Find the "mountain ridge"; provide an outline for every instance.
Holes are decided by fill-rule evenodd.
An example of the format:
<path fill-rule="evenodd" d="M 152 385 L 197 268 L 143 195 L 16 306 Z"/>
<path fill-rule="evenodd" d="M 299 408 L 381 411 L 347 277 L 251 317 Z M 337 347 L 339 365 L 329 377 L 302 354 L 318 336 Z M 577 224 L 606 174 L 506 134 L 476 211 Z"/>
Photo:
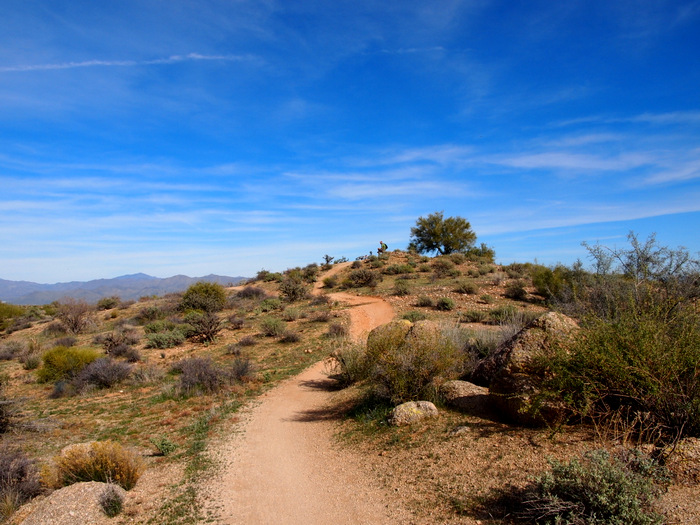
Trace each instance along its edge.
<path fill-rule="evenodd" d="M 144 296 L 159 295 L 182 291 L 198 281 L 216 282 L 223 285 L 236 284 L 249 278 L 240 276 L 235 277 L 211 274 L 200 277 L 191 277 L 181 274 L 165 278 L 159 278 L 143 273 L 136 273 L 109 278 L 104 278 L 87 281 L 75 281 L 45 284 L 28 281 L 15 281 L 0 279 L 0 301 L 22 305 L 41 305 L 67 298 L 72 298 L 92 302 L 96 302 L 105 297 L 117 296 L 124 300 L 135 300 Z"/>

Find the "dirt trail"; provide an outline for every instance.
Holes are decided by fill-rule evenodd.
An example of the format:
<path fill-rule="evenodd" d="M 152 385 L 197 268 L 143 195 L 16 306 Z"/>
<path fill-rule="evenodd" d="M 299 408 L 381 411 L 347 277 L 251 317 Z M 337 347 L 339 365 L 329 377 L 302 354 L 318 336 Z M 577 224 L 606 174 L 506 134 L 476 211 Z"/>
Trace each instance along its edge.
<path fill-rule="evenodd" d="M 365 458 L 358 457 L 334 444 L 334 414 L 330 405 L 332 396 L 332 380 L 327 379 L 324 362 L 320 362 L 268 392 L 243 415 L 244 421 L 233 435 L 215 451 L 223 463 L 222 473 L 208 484 L 206 508 L 217 515 L 216 523 L 231 524 L 319 525 L 334 524 L 372 524 L 403 523 L 409 519 L 392 496 L 388 495 L 367 472 Z M 390 305 L 381 299 L 340 293 L 331 297 L 353 306 L 349 311 L 352 337 L 360 339 L 376 326 L 390 321 L 394 314 Z M 345 265 L 336 265 L 330 272 L 339 272 Z"/>

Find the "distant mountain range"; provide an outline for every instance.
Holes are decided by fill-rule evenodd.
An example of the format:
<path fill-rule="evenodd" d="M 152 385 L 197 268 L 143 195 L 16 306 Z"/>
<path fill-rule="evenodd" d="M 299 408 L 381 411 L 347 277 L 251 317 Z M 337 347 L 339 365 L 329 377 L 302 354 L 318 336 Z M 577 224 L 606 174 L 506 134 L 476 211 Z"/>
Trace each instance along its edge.
<path fill-rule="evenodd" d="M 24 305 L 40 305 L 67 298 L 72 298 L 94 303 L 105 297 L 117 296 L 124 300 L 135 300 L 144 296 L 159 295 L 186 290 L 191 285 L 199 281 L 215 282 L 224 285 L 235 285 L 248 278 L 213 275 L 209 275 L 201 277 L 189 277 L 182 274 L 167 278 L 159 278 L 140 273 L 108 279 L 101 279 L 84 282 L 74 282 L 50 284 L 42 284 L 25 281 L 13 281 L 0 279 L 0 300 L 8 303 Z"/>

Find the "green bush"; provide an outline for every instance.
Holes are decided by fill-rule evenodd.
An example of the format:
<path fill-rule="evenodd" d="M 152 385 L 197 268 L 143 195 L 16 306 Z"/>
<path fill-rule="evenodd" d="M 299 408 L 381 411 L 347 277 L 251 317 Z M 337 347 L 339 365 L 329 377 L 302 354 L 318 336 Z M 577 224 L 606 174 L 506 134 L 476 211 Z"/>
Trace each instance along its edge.
<path fill-rule="evenodd" d="M 159 320 L 147 324 L 144 326 L 144 330 L 147 334 L 152 333 L 156 333 L 161 332 L 170 331 L 182 328 L 182 325 L 169 320 Z"/>
<path fill-rule="evenodd" d="M 280 299 L 276 298 L 267 298 L 262 300 L 258 308 L 259 311 L 264 313 L 268 312 L 282 309 L 282 303 Z"/>
<path fill-rule="evenodd" d="M 401 296 L 411 295 L 411 287 L 408 281 L 404 279 L 397 279 L 394 284 L 394 295 Z"/>
<path fill-rule="evenodd" d="M 428 316 L 422 312 L 418 311 L 408 311 L 408 312 L 403 313 L 402 318 L 411 322 L 416 322 L 421 320 L 425 320 Z"/>
<path fill-rule="evenodd" d="M 309 286 L 307 285 L 307 281 L 302 273 L 298 271 L 293 271 L 286 275 L 279 284 L 279 294 L 282 299 L 288 302 L 295 302 L 303 299 L 309 294 Z"/>
<path fill-rule="evenodd" d="M 466 323 L 480 323 L 486 321 L 488 314 L 481 310 L 467 310 L 459 314 L 459 321 Z"/>
<path fill-rule="evenodd" d="M 656 302 L 650 299 L 642 308 L 619 309 L 616 320 L 590 318 L 584 319 L 581 336 L 569 351 L 542 358 L 547 367 L 554 372 L 546 386 L 550 394 L 564 399 L 574 410 L 585 415 L 605 414 L 625 408 L 631 420 L 638 420 L 640 414 L 644 414 L 644 425 L 656 427 L 666 441 L 677 439 L 684 435 L 700 436 L 700 325 L 694 304 L 674 306 L 671 311 L 666 301 Z"/>
<path fill-rule="evenodd" d="M 381 272 L 387 275 L 392 275 L 407 274 L 412 273 L 416 270 L 409 264 L 394 264 L 386 266 Z"/>
<path fill-rule="evenodd" d="M 449 311 L 453 310 L 456 306 L 454 300 L 448 297 L 442 297 L 437 300 L 435 307 L 436 309 L 442 311 Z"/>
<path fill-rule="evenodd" d="M 279 337 L 283 335 L 286 330 L 286 326 L 283 320 L 276 317 L 264 317 L 260 322 L 260 328 L 261 332 L 264 336 L 271 337 Z"/>
<path fill-rule="evenodd" d="M 337 286 L 339 282 L 338 277 L 335 275 L 331 276 L 329 276 L 324 278 L 322 282 L 325 288 L 333 288 Z"/>
<path fill-rule="evenodd" d="M 434 272 L 437 277 L 441 278 L 451 274 L 451 273 L 455 268 L 455 264 L 447 257 L 439 257 L 434 260 L 431 265 Z"/>
<path fill-rule="evenodd" d="M 509 322 L 516 314 L 518 310 L 515 306 L 509 305 L 504 305 L 493 309 L 488 312 L 489 320 L 492 324 L 504 324 Z"/>
<path fill-rule="evenodd" d="M 374 392 L 379 398 L 388 400 L 396 404 L 412 400 L 436 400 L 437 395 L 436 379 L 450 379 L 458 377 L 461 371 L 463 356 L 451 338 L 438 329 L 415 330 L 408 334 L 405 327 L 399 323 L 388 325 L 368 339 L 366 355 L 370 381 Z"/>
<path fill-rule="evenodd" d="M 85 366 L 75 377 L 72 382 L 78 392 L 89 385 L 93 385 L 99 388 L 109 388 L 127 378 L 131 372 L 133 366 L 126 363 L 115 361 L 109 357 L 100 357 Z"/>
<path fill-rule="evenodd" d="M 423 307 L 434 307 L 435 303 L 433 299 L 427 296 L 422 295 L 417 298 L 416 306 Z"/>
<path fill-rule="evenodd" d="M 369 364 L 363 347 L 353 342 L 346 342 L 333 352 L 334 364 L 331 377 L 337 380 L 341 386 L 347 386 L 366 379 L 369 377 Z"/>
<path fill-rule="evenodd" d="M 664 518 L 651 510 L 652 503 L 660 495 L 662 488 L 653 482 L 659 469 L 639 452 L 615 456 L 604 450 L 596 450 L 584 456 L 583 461 L 574 459 L 567 463 L 551 462 L 552 470 L 540 476 L 529 490 L 524 491 L 522 506 L 519 517 L 539 523 L 557 525 L 561 524 L 620 525 L 651 525 L 664 523 Z"/>
<path fill-rule="evenodd" d="M 457 284 L 454 290 L 457 293 L 465 294 L 474 295 L 479 291 L 478 287 L 475 283 L 468 281 L 462 281 Z"/>
<path fill-rule="evenodd" d="M 373 288 L 377 286 L 381 279 L 378 273 L 367 269 L 361 268 L 350 272 L 343 284 L 347 287 L 353 288 L 368 287 Z"/>
<path fill-rule="evenodd" d="M 152 348 L 163 349 L 178 346 L 184 342 L 186 338 L 181 328 L 176 328 L 176 329 L 164 331 L 163 332 L 151 333 L 146 334 L 146 348 Z"/>
<path fill-rule="evenodd" d="M 55 382 L 67 379 L 73 379 L 86 366 L 100 357 L 100 352 L 91 348 L 71 347 L 57 346 L 45 352 L 42 357 L 42 366 L 37 371 L 37 375 L 38 381 L 43 383 L 50 382 Z"/>
<path fill-rule="evenodd" d="M 111 296 L 113 297 L 108 297 L 100 299 L 97 303 L 97 310 L 107 310 L 115 308 L 120 304 L 120 298 L 116 296 Z"/>
<path fill-rule="evenodd" d="M 505 289 L 504 294 L 505 297 L 515 300 L 525 300 L 527 296 L 527 292 L 522 281 L 518 280 L 519 281 L 514 281 L 508 284 Z"/>
<path fill-rule="evenodd" d="M 222 328 L 222 322 L 219 318 L 216 313 L 210 312 L 201 313 L 197 311 L 191 311 L 186 315 L 184 320 L 187 325 L 186 333 L 186 337 L 204 342 L 213 342 Z"/>
<path fill-rule="evenodd" d="M 201 281 L 190 286 L 183 295 L 179 305 L 180 310 L 199 310 L 207 312 L 216 312 L 222 310 L 226 305 L 227 299 L 225 289 L 221 284 Z"/>
<path fill-rule="evenodd" d="M 162 435 L 158 437 L 150 438 L 149 440 L 157 450 L 159 455 L 163 456 L 167 456 L 173 453 L 178 448 L 177 444 L 165 435 Z"/>

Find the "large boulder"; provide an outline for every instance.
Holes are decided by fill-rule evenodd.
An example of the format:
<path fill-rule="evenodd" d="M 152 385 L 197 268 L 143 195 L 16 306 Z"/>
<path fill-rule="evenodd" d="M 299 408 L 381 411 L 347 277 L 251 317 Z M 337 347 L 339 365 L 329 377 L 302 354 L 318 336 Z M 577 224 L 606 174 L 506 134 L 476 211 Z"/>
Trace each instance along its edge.
<path fill-rule="evenodd" d="M 506 418 L 517 423 L 529 425 L 553 422 L 562 417 L 563 407 L 557 404 L 541 403 L 535 406 L 534 400 L 540 391 L 538 386 L 542 379 L 532 365 L 534 356 L 569 347 L 572 343 L 578 330 L 578 325 L 573 319 L 555 312 L 550 312 L 535 320 L 513 337 L 504 343 L 490 356 L 481 361 L 475 369 L 473 376 L 475 382 L 489 385 L 489 392 L 494 408 Z"/>
<path fill-rule="evenodd" d="M 458 380 L 450 380 L 441 385 L 440 389 L 440 393 L 444 400 L 446 405 L 461 411 L 473 413 L 480 413 L 487 410 L 489 402 L 489 389 L 466 381 Z"/>
<path fill-rule="evenodd" d="M 429 417 L 434 417 L 438 415 L 438 411 L 434 404 L 428 401 L 411 401 L 399 405 L 393 409 L 388 419 L 389 424 L 393 426 L 405 426 Z"/>

